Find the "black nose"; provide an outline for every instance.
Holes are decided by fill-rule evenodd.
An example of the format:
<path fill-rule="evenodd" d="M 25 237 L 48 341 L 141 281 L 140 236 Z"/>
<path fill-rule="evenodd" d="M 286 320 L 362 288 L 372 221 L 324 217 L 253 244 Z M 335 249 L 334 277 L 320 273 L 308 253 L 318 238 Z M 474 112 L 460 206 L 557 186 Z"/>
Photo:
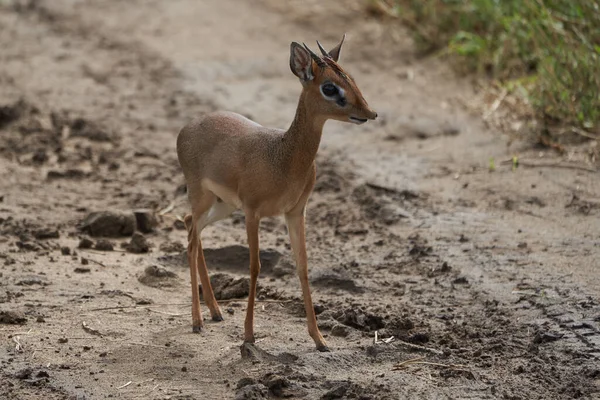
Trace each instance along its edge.
<path fill-rule="evenodd" d="M 375 119 L 378 117 L 378 114 L 375 112 L 374 120 Z"/>

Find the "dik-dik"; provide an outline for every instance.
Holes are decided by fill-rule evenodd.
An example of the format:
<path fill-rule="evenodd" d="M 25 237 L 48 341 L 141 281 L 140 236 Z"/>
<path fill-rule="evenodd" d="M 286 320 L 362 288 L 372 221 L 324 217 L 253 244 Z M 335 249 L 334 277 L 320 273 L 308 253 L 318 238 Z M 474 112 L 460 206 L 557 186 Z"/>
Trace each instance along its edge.
<path fill-rule="evenodd" d="M 377 117 L 377 113 L 369 107 L 352 77 L 338 64 L 344 37 L 339 44 L 328 52 L 317 42 L 322 56 L 313 53 L 307 46 L 292 42 L 290 49 L 290 66 L 292 73 L 298 77 L 302 86 L 295 117 L 288 130 L 266 128 L 234 112 L 215 112 L 193 120 L 180 131 L 177 140 L 178 159 L 184 174 L 192 211 L 185 219 L 188 236 L 188 252 L 192 289 L 192 312 L 193 332 L 199 332 L 203 329 L 197 278 L 199 274 L 205 300 L 214 321 L 222 321 L 223 317 L 211 286 L 200 239 L 202 230 L 209 224 L 225 218 L 238 209 L 244 212 L 250 256 L 250 289 L 245 323 L 244 342 L 254 342 L 253 321 L 257 279 L 260 271 L 259 246 L 259 223 L 261 218 L 279 215 L 285 216 L 302 290 L 307 319 L 308 331 L 319 351 L 330 351 L 318 328 L 309 287 L 305 230 L 305 213 L 307 201 L 314 187 L 316 175 L 315 159 L 325 122 L 330 119 L 360 124 Z"/>

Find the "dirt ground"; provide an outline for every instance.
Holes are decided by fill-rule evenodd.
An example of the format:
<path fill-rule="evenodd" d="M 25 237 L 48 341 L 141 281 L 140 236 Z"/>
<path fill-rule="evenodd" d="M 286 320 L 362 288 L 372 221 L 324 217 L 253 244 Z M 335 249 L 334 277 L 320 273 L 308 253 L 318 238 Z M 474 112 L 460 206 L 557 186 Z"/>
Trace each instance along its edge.
<path fill-rule="evenodd" d="M 461 104 L 474 96 L 470 82 L 456 77 L 440 59 L 417 59 L 407 34 L 398 27 L 368 17 L 359 2 L 311 1 L 76 0 L 2 1 L 0 5 L 0 393 L 2 399 L 233 399 L 294 398 L 321 399 L 600 399 L 600 179 L 590 168 L 522 142 L 507 149 L 505 135 L 490 130 Z M 333 352 L 318 353 L 306 331 L 300 291 L 282 218 L 265 219 L 261 226 L 262 268 L 255 320 L 258 350 L 249 357 L 241 358 L 248 261 L 242 214 L 205 229 L 203 237 L 209 267 L 226 321 L 212 322 L 205 306 L 206 331 L 198 335 L 191 332 L 189 274 L 185 260 L 186 234 L 178 218 L 187 212 L 187 201 L 174 147 L 178 130 L 193 116 L 222 108 L 242 113 L 267 126 L 286 128 L 293 117 L 300 86 L 288 69 L 290 41 L 334 45 L 345 31 L 349 34 L 340 63 L 353 74 L 365 97 L 381 117 L 363 126 L 328 122 L 318 157 L 318 182 L 307 211 L 310 278 L 320 326 Z M 104 227 L 82 222 L 91 212 L 122 212 Z M 522 164 L 513 172 L 510 157 L 518 153 Z M 114 237 L 97 238 L 98 229 L 111 229 Z M 496 159 L 496 171 L 489 172 L 489 157 Z M 136 224 L 144 236 L 131 236 Z"/>

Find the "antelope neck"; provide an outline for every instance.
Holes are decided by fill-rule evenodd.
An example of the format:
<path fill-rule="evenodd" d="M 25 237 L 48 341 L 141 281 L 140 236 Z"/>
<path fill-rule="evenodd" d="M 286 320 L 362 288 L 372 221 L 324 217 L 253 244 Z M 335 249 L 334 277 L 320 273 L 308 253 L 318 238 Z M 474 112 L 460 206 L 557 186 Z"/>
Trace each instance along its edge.
<path fill-rule="evenodd" d="M 325 116 L 318 114 L 308 102 L 307 94 L 304 90 L 300 96 L 295 117 L 290 127 L 284 135 L 284 139 L 283 143 L 286 148 L 285 153 L 292 167 L 300 171 L 306 171 L 311 167 L 315 159 L 320 143 L 323 127 L 327 119 Z"/>

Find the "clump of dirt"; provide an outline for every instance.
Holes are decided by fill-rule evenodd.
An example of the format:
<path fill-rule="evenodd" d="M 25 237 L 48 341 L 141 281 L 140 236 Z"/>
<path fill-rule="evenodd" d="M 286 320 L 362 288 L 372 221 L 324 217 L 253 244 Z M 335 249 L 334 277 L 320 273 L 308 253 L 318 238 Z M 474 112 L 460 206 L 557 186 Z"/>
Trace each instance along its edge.
<path fill-rule="evenodd" d="M 343 324 L 359 330 L 369 332 L 379 330 L 385 327 L 386 325 L 383 317 L 378 315 L 367 312 L 359 308 L 349 308 L 347 309 L 341 310 L 334 313 L 333 316 L 336 320 Z"/>
<path fill-rule="evenodd" d="M 161 251 L 167 253 L 180 253 L 185 251 L 185 246 L 180 242 L 172 242 L 168 241 L 160 244 L 159 249 Z"/>
<path fill-rule="evenodd" d="M 157 266 L 153 265 L 145 268 L 144 272 L 138 277 L 138 281 L 145 285 L 152 287 L 159 288 L 166 287 L 170 287 L 174 286 L 178 284 L 178 279 L 177 275 L 173 272 Z"/>
<path fill-rule="evenodd" d="M 27 321 L 27 319 L 22 313 L 14 311 L 0 311 L 0 324 L 25 324 Z"/>
<path fill-rule="evenodd" d="M 136 220 L 133 214 L 124 212 L 114 211 L 103 211 L 99 212 L 93 212 L 87 215 L 85 219 L 80 223 L 79 228 L 82 231 L 87 233 L 92 236 L 99 237 L 116 237 L 129 236 L 134 233 L 136 226 Z"/>
<path fill-rule="evenodd" d="M 224 273 L 214 273 L 210 279 L 212 288 L 216 299 L 219 300 L 224 300 L 247 297 L 249 293 L 250 281 L 248 277 L 236 278 Z M 202 293 L 200 285 L 200 293 Z"/>
<path fill-rule="evenodd" d="M 68 121 L 70 129 L 70 135 L 73 137 L 80 137 L 88 139 L 91 141 L 100 142 L 110 142 L 113 140 L 113 136 L 100 127 L 95 122 L 82 118 L 75 118 L 74 120 Z"/>
<path fill-rule="evenodd" d="M 135 232 L 132 236 L 130 241 L 127 245 L 126 248 L 128 252 L 139 254 L 142 253 L 146 253 L 150 251 L 151 243 L 145 236 L 138 232 Z"/>
<path fill-rule="evenodd" d="M 139 210 L 135 210 L 133 211 L 136 221 L 136 225 L 138 230 L 143 233 L 149 233 L 153 232 L 158 225 L 158 220 L 156 216 L 152 210 L 146 209 Z"/>
<path fill-rule="evenodd" d="M 103 239 L 99 239 L 96 243 L 94 247 L 96 250 L 103 251 L 113 251 L 114 249 L 114 245 L 111 241 Z"/>

